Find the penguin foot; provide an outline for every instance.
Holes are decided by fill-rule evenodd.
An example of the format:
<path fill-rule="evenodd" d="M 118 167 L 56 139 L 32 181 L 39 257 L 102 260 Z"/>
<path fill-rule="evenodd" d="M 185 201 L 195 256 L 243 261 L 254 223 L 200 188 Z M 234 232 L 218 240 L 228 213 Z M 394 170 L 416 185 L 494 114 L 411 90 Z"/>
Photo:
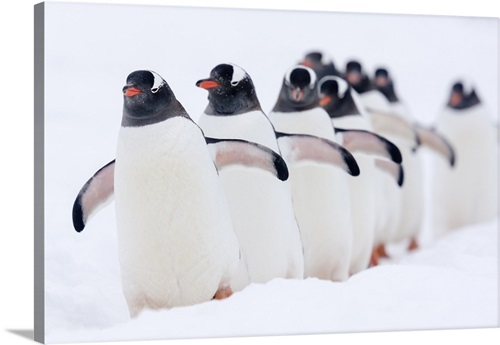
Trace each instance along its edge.
<path fill-rule="evenodd" d="M 380 259 L 381 258 L 388 258 L 389 256 L 386 251 L 385 247 L 382 243 L 381 245 L 377 246 L 376 249 L 375 249 Z"/>
<path fill-rule="evenodd" d="M 408 250 L 411 251 L 413 251 L 419 248 L 419 246 L 417 240 L 414 238 L 412 238 L 408 246 Z"/>
<path fill-rule="evenodd" d="M 214 299 L 219 299 L 217 300 L 224 299 L 230 297 L 233 293 L 233 292 L 230 286 L 226 286 L 228 287 L 219 288 L 216 292 L 213 298 Z"/>
<path fill-rule="evenodd" d="M 379 263 L 379 256 L 375 248 L 372 252 L 372 254 L 370 260 L 369 267 L 373 267 L 378 265 Z"/>

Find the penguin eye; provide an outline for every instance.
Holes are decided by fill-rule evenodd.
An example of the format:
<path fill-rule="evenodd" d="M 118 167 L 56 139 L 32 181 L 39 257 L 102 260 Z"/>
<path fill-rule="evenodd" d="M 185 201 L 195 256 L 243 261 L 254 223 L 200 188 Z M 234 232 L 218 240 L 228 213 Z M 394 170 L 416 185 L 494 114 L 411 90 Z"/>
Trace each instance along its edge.
<path fill-rule="evenodd" d="M 239 83 L 239 81 L 231 81 L 231 85 L 234 86 L 238 85 Z"/>
<path fill-rule="evenodd" d="M 152 88 L 151 91 L 153 93 L 157 93 L 158 92 L 160 88 L 158 87 L 154 88 Z"/>

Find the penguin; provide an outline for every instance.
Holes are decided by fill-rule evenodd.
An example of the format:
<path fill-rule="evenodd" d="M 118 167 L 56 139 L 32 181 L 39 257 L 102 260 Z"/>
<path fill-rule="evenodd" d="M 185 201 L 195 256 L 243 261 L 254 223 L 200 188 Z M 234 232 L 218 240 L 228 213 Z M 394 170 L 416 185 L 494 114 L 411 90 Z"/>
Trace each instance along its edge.
<path fill-rule="evenodd" d="M 491 120 L 488 111 L 472 85 L 467 85 L 460 80 L 453 83 L 446 103 L 437 118 L 435 124 L 435 130 L 447 138 L 455 150 L 457 159 L 454 166 L 452 167 L 436 157 L 432 162 L 432 218 L 435 237 L 440 237 L 455 229 L 465 226 L 491 220 L 498 216 L 498 145 L 496 129 L 491 125 Z"/>
<path fill-rule="evenodd" d="M 156 309 L 192 305 L 216 298 L 220 299 L 228 297 L 232 294 L 230 283 L 239 263 L 240 250 L 237 238 L 233 230 L 228 207 L 219 179 L 218 170 L 236 164 L 257 165 L 282 180 L 288 179 L 288 170 L 283 159 L 273 151 L 260 145 L 240 140 L 227 141 L 215 138 L 206 138 L 200 128 L 193 122 L 164 79 L 154 71 L 140 70 L 129 73 L 123 91 L 123 113 L 117 147 L 116 159 L 97 171 L 80 190 L 73 205 L 73 223 L 76 231 L 81 232 L 98 209 L 113 197 L 115 201 L 119 259 L 123 292 L 132 318 L 137 317 L 144 308 Z M 216 161 L 212 159 L 211 151 L 216 151 Z"/>
<path fill-rule="evenodd" d="M 397 242 L 406 241 L 408 245 L 407 249 L 411 251 L 419 247 L 419 238 L 423 227 L 424 211 L 424 202 L 423 157 L 424 153 L 419 148 L 426 147 L 431 149 L 448 159 L 450 167 L 454 165 L 455 157 L 455 153 L 451 144 L 441 134 L 434 130 L 418 124 L 413 116 L 412 116 L 404 103 L 396 93 L 393 80 L 387 68 L 377 68 L 375 72 L 374 83 L 374 87 L 385 97 L 388 102 L 390 110 L 387 115 L 392 121 L 391 126 L 400 121 L 405 121 L 410 124 L 412 129 L 417 137 L 418 144 L 416 148 L 409 145 L 403 145 L 403 152 L 405 160 L 406 174 L 406 183 L 402 190 L 403 194 L 402 199 L 403 204 L 402 211 L 402 221 L 397 234 L 393 241 Z"/>
<path fill-rule="evenodd" d="M 402 194 L 401 221 L 393 241 L 396 242 L 408 241 L 407 250 L 414 250 L 419 247 L 418 238 L 422 230 L 424 215 L 424 200 L 423 161 L 422 151 L 418 150 L 413 150 L 413 145 L 409 145 L 402 141 L 398 140 L 400 148 L 403 154 L 405 173 L 405 183 L 401 190 Z M 388 102 L 389 106 L 391 112 L 411 123 L 415 122 L 405 105 L 396 94 L 393 81 L 386 68 L 379 68 L 375 70 L 374 84 L 374 88 L 384 95 Z"/>
<path fill-rule="evenodd" d="M 280 181 L 264 171 L 251 167 L 235 166 L 220 172 L 220 177 L 228 201 L 234 228 L 238 238 L 245 262 L 242 264 L 232 286 L 236 292 L 251 283 L 266 283 L 275 278 L 303 279 L 304 262 L 300 233 L 294 213 L 289 181 Z M 198 123 L 206 135 L 221 138 L 235 138 L 251 141 L 270 148 L 276 152 L 280 152 L 273 126 L 261 108 L 252 79 L 244 69 L 232 63 L 224 63 L 216 66 L 211 70 L 209 78 L 198 80 L 195 85 L 208 91 L 208 105 L 199 118 Z"/>
<path fill-rule="evenodd" d="M 341 72 L 337 70 L 332 58 L 328 57 L 324 52 L 318 51 L 309 51 L 299 63 L 301 65 L 307 66 L 314 70 L 319 81 L 326 76 L 341 76 Z"/>
<path fill-rule="evenodd" d="M 334 76 L 329 76 L 322 78 L 319 85 L 320 99 L 320 104 L 327 112 L 337 133 L 340 132 L 342 145 L 352 152 L 363 173 L 356 179 L 350 179 L 351 197 L 351 210 L 353 217 L 353 246 L 350 273 L 355 274 L 370 266 L 378 265 L 378 248 L 391 239 L 395 231 L 399 213 L 398 191 L 403 183 L 404 175 L 401 165 L 402 158 L 399 149 L 389 141 L 371 132 L 373 129 L 362 103 L 357 93 L 349 83 L 342 78 Z M 367 148 L 359 152 L 352 145 L 345 131 L 339 128 L 357 129 L 372 136 L 364 138 L 364 144 L 371 146 L 372 152 Z M 382 160 L 376 157 L 376 152 L 390 151 L 386 157 L 390 160 Z"/>
<path fill-rule="evenodd" d="M 364 71 L 360 62 L 356 60 L 351 60 L 347 62 L 344 74 L 343 76 L 355 90 L 357 92 L 360 94 L 373 90 L 373 86 L 371 81 L 367 75 Z"/>
<path fill-rule="evenodd" d="M 420 230 L 423 205 L 420 201 L 423 196 L 422 190 L 415 187 L 421 185 L 417 180 L 421 179 L 421 174 L 418 168 L 418 164 L 415 160 L 414 153 L 419 144 L 418 136 L 410 121 L 402 117 L 407 114 L 395 93 L 392 84 L 387 77 L 387 70 L 377 72 L 372 81 L 363 70 L 362 65 L 357 61 L 353 60 L 348 62 L 346 66 L 345 77 L 352 87 L 356 90 L 370 120 L 374 132 L 386 138 L 395 144 L 400 150 L 403 156 L 404 184 L 399 188 L 393 188 L 386 181 L 385 193 L 391 200 L 390 206 L 393 211 L 388 220 L 388 225 L 385 231 L 384 240 L 377 243 L 371 263 L 376 264 L 380 257 L 388 257 L 386 247 L 389 243 L 398 242 L 404 238 L 410 237 Z M 393 115 L 391 119 L 396 117 L 402 120 L 393 123 L 384 116 L 388 114 Z M 416 248 L 416 242 L 412 240 L 408 247 L 412 249 Z M 384 76 L 385 83 L 381 83 Z"/>
<path fill-rule="evenodd" d="M 293 202 L 296 217 L 299 225 L 304 252 L 304 276 L 335 281 L 344 281 L 348 279 L 349 274 L 353 236 L 350 195 L 348 178 L 354 178 L 334 166 L 306 161 L 292 164 L 284 156 L 289 168 Z M 328 114 L 319 105 L 319 95 L 317 90 L 318 80 L 315 72 L 307 66 L 297 65 L 290 68 L 286 71 L 278 98 L 268 117 L 278 133 L 295 133 L 320 137 L 336 143 L 335 133 Z M 278 139 L 282 152 L 287 150 L 283 141 Z M 350 175 L 359 175 L 359 168 L 356 163 L 356 172 Z"/>

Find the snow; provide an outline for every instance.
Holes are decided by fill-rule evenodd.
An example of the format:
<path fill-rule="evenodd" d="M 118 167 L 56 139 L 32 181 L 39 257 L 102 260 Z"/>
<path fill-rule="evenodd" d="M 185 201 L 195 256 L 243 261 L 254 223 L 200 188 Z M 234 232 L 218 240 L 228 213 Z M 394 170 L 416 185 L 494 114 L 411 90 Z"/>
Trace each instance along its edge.
<path fill-rule="evenodd" d="M 75 325 L 48 332 L 50 342 L 133 340 L 248 336 L 256 335 L 320 334 L 325 333 L 469 328 L 498 326 L 498 261 L 497 220 L 491 222 L 462 229 L 413 253 L 394 258 L 351 277 L 347 282 L 338 283 L 310 278 L 303 280 L 276 279 L 264 284 L 253 284 L 225 300 L 208 302 L 192 306 L 159 311 L 144 311 L 137 319 L 129 320 L 123 315 L 106 315 L 106 309 L 119 306 L 119 285 L 112 283 L 113 276 L 108 276 L 110 287 L 102 292 L 106 272 L 93 271 L 101 277 L 93 287 L 81 287 L 81 294 L 73 293 L 71 299 L 66 298 L 66 293 L 58 298 L 67 305 L 72 303 L 78 305 L 79 320 L 71 320 Z M 92 325 L 84 324 L 82 311 L 102 318 L 92 318 Z M 96 304 L 96 310 L 85 304 Z M 126 308 L 121 307 L 122 314 L 126 314 Z"/>
<path fill-rule="evenodd" d="M 450 86 L 457 76 L 472 77 L 491 114 L 498 114 L 498 21 L 476 18 L 431 17 L 312 13 L 282 12 L 240 11 L 178 8 L 64 4 L 47 3 L 46 22 L 45 232 L 46 341 L 50 343 L 98 341 L 327 333 L 396 330 L 498 327 L 498 220 L 460 229 L 436 241 L 428 225 L 422 235 L 423 249 L 411 254 L 402 252 L 400 247 L 391 248 L 392 258 L 341 283 L 309 279 L 300 281 L 276 279 L 264 285 L 254 284 L 226 300 L 161 311 L 146 311 L 131 321 L 121 289 L 116 240 L 114 202 L 99 212 L 81 233 L 76 233 L 71 223 L 71 208 L 80 188 L 94 172 L 114 158 L 122 106 L 121 89 L 129 72 L 138 69 L 154 70 L 165 78 L 195 121 L 206 105 L 206 91 L 194 87 L 195 81 L 207 77 L 215 64 L 231 61 L 245 69 L 253 78 L 263 109 L 270 110 L 276 100 L 284 73 L 310 49 L 324 48 L 340 68 L 351 57 L 359 57 L 370 72 L 383 62 L 396 77 L 396 86 L 414 114 L 425 123 L 432 123 L 443 105 Z M 311 26 L 332 34 L 326 46 L 323 35 L 310 35 Z M 219 23 L 207 31 L 206 22 Z"/>

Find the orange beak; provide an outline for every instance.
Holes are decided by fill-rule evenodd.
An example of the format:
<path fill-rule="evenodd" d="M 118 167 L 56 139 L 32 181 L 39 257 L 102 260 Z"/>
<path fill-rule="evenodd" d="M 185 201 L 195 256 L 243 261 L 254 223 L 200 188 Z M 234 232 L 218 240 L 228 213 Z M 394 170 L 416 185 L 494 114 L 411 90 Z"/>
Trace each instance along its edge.
<path fill-rule="evenodd" d="M 292 90 L 292 97 L 293 97 L 295 101 L 301 101 L 304 95 L 304 93 L 300 88 L 296 88 Z"/>
<path fill-rule="evenodd" d="M 323 107 L 328 104 L 332 101 L 332 98 L 329 96 L 326 96 L 322 97 L 319 104 Z"/>
<path fill-rule="evenodd" d="M 204 79 L 206 80 L 199 80 L 196 84 L 196 86 L 205 89 L 209 89 L 221 86 L 221 84 L 215 81 L 208 79 Z"/>
<path fill-rule="evenodd" d="M 312 68 L 313 67 L 313 63 L 309 60 L 306 59 L 306 60 L 301 61 L 300 64 L 305 66 L 308 67 Z"/>
<path fill-rule="evenodd" d="M 142 91 L 134 87 L 129 87 L 124 91 L 124 95 L 128 97 L 131 97 L 136 95 L 142 93 Z"/>

